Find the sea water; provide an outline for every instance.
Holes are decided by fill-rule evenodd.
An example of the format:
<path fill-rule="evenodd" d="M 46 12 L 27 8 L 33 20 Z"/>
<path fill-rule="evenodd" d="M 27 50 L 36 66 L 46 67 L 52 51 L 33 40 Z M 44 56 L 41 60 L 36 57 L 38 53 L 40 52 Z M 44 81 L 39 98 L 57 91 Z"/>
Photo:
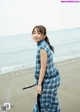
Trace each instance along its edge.
<path fill-rule="evenodd" d="M 26 34 L 16 35 L 10 36 L 0 37 L 0 74 L 15 70 L 24 68 L 33 67 L 35 66 L 35 61 L 37 46 L 35 42 L 33 41 L 30 33 Z M 55 31 L 48 31 L 47 35 L 48 35 L 51 45 L 53 45 L 55 51 L 53 56 L 54 62 L 64 60 L 73 58 L 80 57 L 80 28 L 73 28 L 71 29 L 67 29 Z"/>

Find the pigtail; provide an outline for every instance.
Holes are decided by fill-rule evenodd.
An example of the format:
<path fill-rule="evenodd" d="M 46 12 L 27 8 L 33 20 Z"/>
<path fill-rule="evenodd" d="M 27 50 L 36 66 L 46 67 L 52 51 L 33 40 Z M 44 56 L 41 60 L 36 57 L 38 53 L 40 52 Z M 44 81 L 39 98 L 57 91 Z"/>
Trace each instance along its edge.
<path fill-rule="evenodd" d="M 46 35 L 45 40 L 48 44 L 50 48 L 53 52 L 54 54 L 54 47 L 50 44 L 49 39 Z"/>

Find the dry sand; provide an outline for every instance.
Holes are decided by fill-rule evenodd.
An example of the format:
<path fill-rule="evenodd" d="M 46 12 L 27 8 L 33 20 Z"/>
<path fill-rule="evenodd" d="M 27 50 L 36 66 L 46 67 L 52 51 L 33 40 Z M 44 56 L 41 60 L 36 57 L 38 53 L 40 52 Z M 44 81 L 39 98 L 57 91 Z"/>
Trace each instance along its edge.
<path fill-rule="evenodd" d="M 6 112 L 33 112 L 33 108 L 36 102 L 36 86 L 30 89 L 26 90 L 22 90 L 23 87 L 31 85 L 35 83 L 34 74 L 34 68 L 29 68 L 31 69 L 25 69 L 12 72 L 11 72 L 4 74 L 0 75 L 0 105 L 2 105 L 7 102 L 9 102 L 11 105 L 11 109 Z M 59 69 L 61 77 L 61 83 L 60 87 L 58 91 L 59 100 L 61 109 L 61 112 L 80 112 L 80 58 L 76 58 L 78 59 L 74 59 L 61 62 L 57 63 L 56 62 L 56 67 Z"/>

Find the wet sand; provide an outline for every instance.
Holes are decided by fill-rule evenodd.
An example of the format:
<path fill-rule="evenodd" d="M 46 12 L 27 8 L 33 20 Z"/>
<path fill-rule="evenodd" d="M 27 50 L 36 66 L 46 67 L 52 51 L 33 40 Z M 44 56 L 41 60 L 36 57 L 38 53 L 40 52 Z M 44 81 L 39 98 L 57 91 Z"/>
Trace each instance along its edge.
<path fill-rule="evenodd" d="M 30 89 L 26 90 L 22 90 L 23 87 L 31 85 L 35 83 L 34 74 L 34 68 L 31 68 L 27 69 L 19 70 L 15 71 L 0 75 L 0 105 L 2 105 L 7 102 L 11 104 L 11 109 L 6 112 L 33 112 L 33 108 L 36 102 L 36 86 Z M 61 84 L 58 91 L 59 100 L 61 109 L 61 112 L 80 112 L 80 58 L 76 58 L 78 59 L 71 59 L 69 60 L 56 63 L 55 64 L 58 69 L 59 69 L 61 78 Z"/>

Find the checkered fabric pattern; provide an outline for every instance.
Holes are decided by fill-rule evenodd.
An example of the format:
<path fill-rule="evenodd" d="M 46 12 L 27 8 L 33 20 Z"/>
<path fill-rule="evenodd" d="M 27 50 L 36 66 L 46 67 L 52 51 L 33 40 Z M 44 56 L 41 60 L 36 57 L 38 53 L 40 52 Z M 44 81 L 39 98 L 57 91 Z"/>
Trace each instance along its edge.
<path fill-rule="evenodd" d="M 47 62 L 47 66 L 45 75 L 42 86 L 42 90 L 43 92 L 40 96 L 40 106 L 41 112 L 60 112 L 60 108 L 58 100 L 58 93 L 57 95 L 58 88 L 60 85 L 60 75 L 58 70 L 55 66 L 53 62 L 53 56 L 51 51 L 48 45 L 45 41 L 46 40 L 43 40 L 38 43 L 38 47 L 36 59 L 36 63 L 35 74 L 36 82 L 38 85 L 38 82 L 40 70 L 41 65 L 40 64 L 40 50 L 43 49 L 47 52 L 47 60 L 48 58 Z M 33 112 L 39 112 L 38 106 L 37 102 L 33 110 Z"/>

